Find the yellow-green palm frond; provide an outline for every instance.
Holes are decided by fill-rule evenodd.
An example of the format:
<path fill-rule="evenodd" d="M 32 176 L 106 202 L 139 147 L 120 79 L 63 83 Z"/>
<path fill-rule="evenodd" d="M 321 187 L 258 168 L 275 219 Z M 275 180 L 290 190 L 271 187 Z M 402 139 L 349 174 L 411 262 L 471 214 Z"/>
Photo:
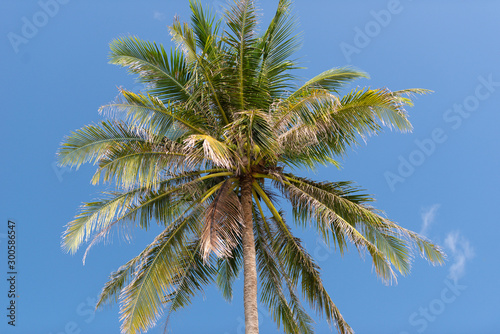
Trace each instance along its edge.
<path fill-rule="evenodd" d="M 325 89 L 332 92 L 339 93 L 339 90 L 348 83 L 354 80 L 361 78 L 367 78 L 369 77 L 367 73 L 358 70 L 351 67 L 344 67 L 340 68 L 334 68 L 321 73 L 308 81 L 287 98 L 289 100 L 295 98 L 296 96 L 308 91 L 316 89 Z"/>
<path fill-rule="evenodd" d="M 99 161 L 98 168 L 92 178 L 92 184 L 98 184 L 101 178 L 103 182 L 109 182 L 113 181 L 124 189 L 129 189 L 133 187 L 148 187 L 155 188 L 157 184 L 165 179 L 165 170 L 175 174 L 189 170 L 185 161 L 188 155 L 182 146 L 174 142 L 164 141 L 166 142 L 161 144 L 143 143 L 135 143 L 123 145 L 116 145 L 108 151 L 105 158 L 103 158 Z"/>
<path fill-rule="evenodd" d="M 262 290 L 261 295 L 261 300 L 269 309 L 274 320 L 277 324 L 278 328 L 282 325 L 285 333 L 289 334 L 294 333 L 313 333 L 312 320 L 305 311 L 296 293 L 296 286 L 285 269 L 286 260 L 280 253 L 276 253 L 273 247 L 275 242 L 276 233 L 259 212 L 254 207 L 255 232 L 256 236 L 256 251 Z"/>
<path fill-rule="evenodd" d="M 247 153 L 245 157 L 248 164 L 263 158 L 268 162 L 276 162 L 276 154 L 279 148 L 275 129 L 273 127 L 273 119 L 272 114 L 257 110 L 249 110 L 236 113 L 234 116 L 235 119 L 230 127 L 226 127 L 225 133 L 227 137 L 227 141 L 231 143 L 237 143 L 245 149 Z"/>
<path fill-rule="evenodd" d="M 284 267 L 290 278 L 293 287 L 300 281 L 301 290 L 304 298 L 317 313 L 324 316 L 329 323 L 334 325 L 338 329 L 339 333 L 346 334 L 354 333 L 347 323 L 325 289 L 320 276 L 319 267 L 301 244 L 300 240 L 291 234 L 291 229 L 283 220 L 279 221 L 273 217 L 270 221 L 274 223 L 276 233 L 274 239 L 273 247 L 276 254 L 280 254 L 283 259 Z"/>
<path fill-rule="evenodd" d="M 151 328 L 163 313 L 164 296 L 175 291 L 175 284 L 179 278 L 187 269 L 183 260 L 183 255 L 187 250 L 189 233 L 197 232 L 197 223 L 201 220 L 202 211 L 200 206 L 196 206 L 188 212 L 182 215 L 159 235 L 155 239 L 143 256 L 134 278 L 122 291 L 120 296 L 121 306 L 120 310 L 122 323 L 121 333 L 137 333 Z"/>
<path fill-rule="evenodd" d="M 195 199 L 203 195 L 211 185 L 210 180 L 216 177 L 221 173 L 210 173 L 202 177 L 198 177 L 200 170 L 193 173 L 183 173 L 176 176 L 172 176 L 159 183 L 157 189 L 153 190 L 149 187 L 137 188 L 126 191 L 105 193 L 103 198 L 94 202 L 84 203 L 81 208 L 81 212 L 68 225 L 63 237 L 63 248 L 74 254 L 83 242 L 89 240 L 93 234 L 93 239 L 89 247 L 105 239 L 112 227 L 116 226 L 120 223 L 126 224 L 135 221 L 141 228 L 147 228 L 152 220 L 161 225 L 166 225 L 178 216 L 180 210 L 188 205 Z"/>
<path fill-rule="evenodd" d="M 194 30 L 186 23 L 182 24 L 177 16 L 171 27 L 169 27 L 172 38 L 177 45 L 184 53 L 186 60 L 193 69 L 194 99 L 211 101 L 216 107 L 212 111 L 212 115 L 216 115 L 218 121 L 225 125 L 229 123 L 228 112 L 223 106 L 224 102 L 223 97 L 224 91 L 220 85 L 225 86 L 221 74 L 221 50 L 215 49 L 215 38 L 204 39 L 203 45 L 206 48 L 201 50 L 199 55 L 197 48 L 197 37 L 194 33 L 199 33 L 200 27 Z M 199 13 L 196 13 L 197 6 L 192 7 L 194 17 L 199 20 L 203 19 Z M 205 21 L 205 29 L 210 24 Z M 201 35 L 198 40 L 203 39 Z M 204 55 L 209 53 L 210 57 Z"/>
<path fill-rule="evenodd" d="M 337 110 L 333 111 L 333 116 L 335 120 L 342 118 L 350 120 L 357 120 L 356 124 L 364 135 L 369 135 L 373 131 L 380 129 L 375 125 L 378 124 L 390 128 L 395 128 L 401 131 L 410 131 L 412 127 L 408 119 L 408 116 L 400 99 L 396 98 L 394 94 L 387 89 L 363 89 L 361 90 L 353 90 L 342 98 L 341 104 Z"/>
<path fill-rule="evenodd" d="M 198 156 L 203 156 L 206 161 L 210 161 L 214 166 L 219 167 L 230 169 L 235 166 L 235 158 L 232 149 L 226 145 L 226 143 L 222 142 L 211 136 L 205 135 L 190 135 L 185 141 L 186 146 L 191 149 L 192 154 L 196 154 Z"/>
<path fill-rule="evenodd" d="M 140 195 L 140 191 L 136 190 L 123 193 L 112 193 L 108 194 L 102 199 L 97 201 L 85 203 L 81 206 L 81 212 L 76 216 L 74 220 L 68 223 L 62 239 L 62 247 L 69 252 L 74 254 L 83 242 L 88 240 L 95 230 L 99 231 L 109 225 L 115 220 L 117 216 L 123 215 L 126 210 L 126 207 Z"/>
<path fill-rule="evenodd" d="M 196 41 L 197 46 L 202 50 L 203 54 L 210 58 L 216 56 L 220 50 L 220 37 L 218 36 L 219 30 L 222 24 L 221 20 L 216 18 L 215 16 L 209 8 L 204 9 L 199 0 L 190 0 L 190 8 L 192 13 L 191 18 L 192 31 L 193 31 Z"/>
<path fill-rule="evenodd" d="M 228 56 L 226 61 L 228 62 L 227 71 L 231 71 L 229 78 L 229 89 L 238 110 L 245 110 L 256 97 L 255 92 L 256 86 L 254 82 L 256 76 L 254 64 L 256 60 L 254 51 L 257 38 L 256 32 L 257 22 L 257 17 L 253 0 L 242 0 L 235 3 L 225 11 L 226 23 L 229 29 L 226 33 L 226 42 L 229 48 L 227 52 Z"/>
<path fill-rule="evenodd" d="M 133 258 L 110 275 L 109 280 L 104 286 L 98 298 L 96 305 L 96 310 L 104 306 L 105 305 L 118 302 L 120 293 L 123 288 L 127 285 L 130 280 L 134 275 L 139 264 L 143 258 L 144 254 L 145 254 L 149 251 L 149 247 L 148 247 L 138 255 Z"/>
<path fill-rule="evenodd" d="M 215 267 L 210 263 L 208 263 L 204 260 L 200 250 L 202 246 L 200 238 L 198 239 L 188 244 L 188 245 L 178 259 L 183 265 L 183 270 L 174 279 L 172 292 L 165 296 L 164 302 L 168 305 L 168 312 L 166 324 L 167 326 L 170 314 L 190 304 L 192 299 L 198 292 L 203 291 L 203 286 L 213 283 L 214 279 L 217 274 Z"/>
<path fill-rule="evenodd" d="M 233 284 L 239 275 L 242 268 L 243 261 L 242 256 L 242 244 L 240 239 L 236 246 L 232 249 L 230 255 L 227 257 L 217 259 L 217 272 L 216 283 L 223 296 L 227 301 L 231 301 L 233 296 Z"/>
<path fill-rule="evenodd" d="M 392 264 L 401 274 L 406 274 L 410 271 L 412 256 L 410 252 L 412 243 L 422 240 L 415 235 L 410 235 L 396 224 L 388 220 L 368 204 L 374 200 L 368 195 L 361 193 L 359 189 L 352 186 L 350 182 L 316 182 L 289 174 L 284 177 L 288 181 L 283 183 L 283 190 L 292 202 L 294 217 L 302 223 L 313 222 L 328 243 L 331 237 L 342 253 L 346 244 L 345 236 L 356 245 L 367 249 L 373 258 L 375 269 L 378 275 L 387 281 L 395 277 L 391 268 Z M 442 253 L 439 247 L 425 242 L 427 259 L 434 263 L 439 263 Z"/>
<path fill-rule="evenodd" d="M 258 84 L 261 88 L 269 92 L 269 101 L 263 98 L 261 103 L 266 103 L 268 107 L 274 100 L 282 97 L 285 92 L 293 88 L 292 81 L 296 78 L 289 72 L 297 67 L 296 62 L 290 58 L 298 49 L 300 45 L 299 37 L 296 31 L 296 22 L 295 18 L 291 13 L 292 2 L 288 0 L 280 0 L 276 12 L 263 36 L 258 39 L 257 46 L 259 50 L 260 60 Z"/>
<path fill-rule="evenodd" d="M 188 68 L 184 58 L 178 50 L 172 49 L 169 54 L 160 43 L 160 46 L 153 42 L 144 41 L 134 36 L 130 36 L 117 39 L 110 43 L 110 63 L 126 67 L 131 73 L 139 75 L 140 81 L 144 83 L 149 93 L 154 95 L 164 101 L 187 101 L 191 94 L 191 85 L 190 80 L 192 75 Z"/>
<path fill-rule="evenodd" d="M 76 166 L 77 168 L 82 164 L 88 162 L 95 163 L 106 157 L 110 150 L 119 145 L 142 144 L 156 142 L 155 136 L 151 134 L 146 130 L 134 127 L 119 121 L 108 120 L 95 125 L 89 125 L 73 132 L 64 140 L 58 152 L 59 163 L 63 166 Z"/>
<path fill-rule="evenodd" d="M 192 110 L 184 108 L 184 106 L 177 104 L 165 104 L 158 98 L 152 95 L 137 94 L 126 90 L 121 90 L 120 95 L 116 102 L 101 107 L 100 111 L 106 116 L 125 120 L 133 126 L 140 128 L 146 129 L 158 136 L 163 136 L 173 139 L 185 133 L 191 133 L 202 134 L 206 132 L 205 127 L 207 123 L 202 115 L 198 114 Z"/>

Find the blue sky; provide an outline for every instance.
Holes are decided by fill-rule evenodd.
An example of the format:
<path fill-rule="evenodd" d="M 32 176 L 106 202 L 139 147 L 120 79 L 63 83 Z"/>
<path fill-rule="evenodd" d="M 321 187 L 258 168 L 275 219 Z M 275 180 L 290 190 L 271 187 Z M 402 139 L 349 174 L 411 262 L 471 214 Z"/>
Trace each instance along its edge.
<path fill-rule="evenodd" d="M 299 55 L 306 69 L 300 73 L 305 79 L 332 67 L 351 65 L 369 72 L 371 79 L 360 80 L 354 85 L 387 88 L 394 90 L 417 87 L 431 89 L 433 94 L 419 97 L 410 112 L 415 131 L 407 135 L 388 131 L 352 151 L 344 161 L 341 171 L 332 167 L 319 169 L 312 177 L 319 180 L 354 180 L 378 198 L 376 206 L 405 227 L 424 234 L 443 247 L 448 255 L 447 266 L 435 267 L 416 257 L 410 277 L 399 277 L 398 285 L 386 286 L 372 272 L 370 261 L 360 258 L 354 248 L 343 258 L 323 246 L 311 232 L 295 229 L 323 269 L 323 281 L 344 316 L 357 333 L 498 333 L 499 294 L 497 285 L 500 274 L 497 236 L 500 231 L 497 209 L 499 183 L 500 101 L 500 19 L 500 3 L 496 1 L 298 1 L 294 5 L 305 41 Z M 99 120 L 98 107 L 114 99 L 119 86 L 137 90 L 139 86 L 123 69 L 107 64 L 108 44 L 115 37 L 131 34 L 171 46 L 167 28 L 175 14 L 187 21 L 189 17 L 187 1 L 116 1 L 88 2 L 69 0 L 14 1 L 5 0 L 0 3 L 0 89 L 2 98 L 0 194 L 0 332 L 21 334 L 119 333 L 118 306 L 92 313 L 95 298 L 111 272 L 127 261 L 153 239 L 155 231 L 137 231 L 131 244 L 117 239 L 110 245 L 101 245 L 92 250 L 84 267 L 81 262 L 83 251 L 72 257 L 60 249 L 60 237 L 66 223 L 72 219 L 80 203 L 92 199 L 100 190 L 88 184 L 94 168 L 86 165 L 78 171 L 57 167 L 55 153 L 64 136 L 82 126 Z M 210 288 L 190 306 L 171 317 L 170 329 L 174 333 L 206 333 L 241 334 L 243 316 L 241 291 L 230 304 L 225 303 L 216 288 Z M 7 219 L 17 223 L 17 320 L 15 329 L 7 324 Z M 261 332 L 278 333 L 269 315 L 261 309 Z M 263 21 L 267 23 L 278 1 L 259 2 Z M 318 334 L 329 332 L 327 322 L 316 317 Z M 218 11 L 225 2 L 206 0 Z M 164 325 L 161 321 L 150 333 L 161 333 Z M 243 283 L 239 279 L 235 288 L 240 291 Z"/>

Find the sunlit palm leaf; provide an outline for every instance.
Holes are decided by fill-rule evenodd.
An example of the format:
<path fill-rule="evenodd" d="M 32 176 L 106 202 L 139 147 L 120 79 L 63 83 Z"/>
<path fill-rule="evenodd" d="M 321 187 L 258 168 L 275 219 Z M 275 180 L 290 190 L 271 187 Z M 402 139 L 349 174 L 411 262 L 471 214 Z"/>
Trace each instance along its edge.
<path fill-rule="evenodd" d="M 240 110 L 244 110 L 259 100 L 258 92 L 258 88 L 255 82 L 256 76 L 255 67 L 258 63 L 258 58 L 254 52 L 257 39 L 256 32 L 257 19 L 253 0 L 244 0 L 236 2 L 226 10 L 225 15 L 228 28 L 227 35 L 227 44 L 230 48 L 228 51 L 229 56 L 227 60 L 228 64 L 227 70 L 230 71 L 228 76 L 230 86 L 228 88 L 236 106 Z"/>
<path fill-rule="evenodd" d="M 344 319 L 330 297 L 323 285 L 320 275 L 318 266 L 302 246 L 299 239 L 292 235 L 290 227 L 287 226 L 284 221 L 277 221 L 273 219 L 275 223 L 276 231 L 274 246 L 275 252 L 282 255 L 285 259 L 285 268 L 294 283 L 300 279 L 303 296 L 306 300 L 317 313 L 324 315 L 329 323 L 335 325 L 340 333 L 353 333 L 353 331 Z"/>
<path fill-rule="evenodd" d="M 66 231 L 63 237 L 63 247 L 72 253 L 76 252 L 83 241 L 87 241 L 92 234 L 96 233 L 91 244 L 104 240 L 113 226 L 121 222 L 127 223 L 137 219 L 140 227 L 147 228 L 153 218 L 157 223 L 165 225 L 179 214 L 178 210 L 187 204 L 183 199 L 200 197 L 207 190 L 206 185 L 203 181 L 212 177 L 215 173 L 199 178 L 191 179 L 196 173 L 188 173 L 168 178 L 159 184 L 158 190 L 152 191 L 149 187 L 133 189 L 129 191 L 105 193 L 106 197 L 95 202 L 86 203 L 82 205 L 81 212 L 74 220 L 68 223 Z"/>
<path fill-rule="evenodd" d="M 191 20 L 193 30 L 198 47 L 206 54 L 210 57 L 219 52 L 218 48 L 220 47 L 218 39 L 219 39 L 218 33 L 222 22 L 215 17 L 209 10 L 204 9 L 198 0 L 189 1 L 192 13 Z"/>
<path fill-rule="evenodd" d="M 180 260 L 184 268 L 181 274 L 174 278 L 174 285 L 173 292 L 169 293 L 165 298 L 165 303 L 169 304 L 168 309 L 168 313 L 167 320 L 171 313 L 190 304 L 192 297 L 203 290 L 203 287 L 213 282 L 214 278 L 217 273 L 214 267 L 206 264 L 200 252 L 201 243 L 199 239 L 190 244 L 180 256 Z"/>
<path fill-rule="evenodd" d="M 326 71 L 316 76 L 308 81 L 301 87 L 292 94 L 289 98 L 290 99 L 304 92 L 312 89 L 321 88 L 327 89 L 327 90 L 338 93 L 339 89 L 351 81 L 361 78 L 368 78 L 368 75 L 365 73 L 349 67 L 345 67 L 341 68 L 334 68 Z"/>
<path fill-rule="evenodd" d="M 122 333 L 137 333 L 152 327 L 163 313 L 163 304 L 164 300 L 162 296 L 171 293 L 178 277 L 187 270 L 178 256 L 186 251 L 188 234 L 190 230 L 196 230 L 196 225 L 200 219 L 201 211 L 196 208 L 185 216 L 181 215 L 179 219 L 158 236 L 150 246 L 148 251 L 143 257 L 134 279 L 123 289 L 120 296 L 121 304 Z"/>
<path fill-rule="evenodd" d="M 103 288 L 98 298 L 96 306 L 96 310 L 106 305 L 114 302 L 118 302 L 119 296 L 122 289 L 127 285 L 130 280 L 134 275 L 138 265 L 142 259 L 145 253 L 149 252 L 149 247 L 148 247 L 139 254 L 139 255 L 135 257 L 122 266 L 116 271 L 111 274 L 108 281 Z"/>
<path fill-rule="evenodd" d="M 295 293 L 295 288 L 282 264 L 283 259 L 281 255 L 274 252 L 273 245 L 275 235 L 272 234 L 267 224 L 256 210 L 254 213 L 256 236 L 256 245 L 258 265 L 260 270 L 260 277 L 262 284 L 261 301 L 267 305 L 270 310 L 273 319 L 277 324 L 279 329 L 282 323 L 285 333 L 313 333 L 312 320 L 303 309 L 300 302 Z M 288 291 L 290 297 L 288 300 L 284 291 Z"/>
<path fill-rule="evenodd" d="M 117 102 L 106 105 L 99 109 L 105 115 L 111 117 L 119 117 L 126 120 L 138 128 L 145 128 L 159 136 L 166 136 L 167 138 L 176 137 L 185 132 L 198 133 L 205 133 L 203 127 L 205 123 L 203 117 L 192 112 L 182 109 L 182 106 L 176 105 L 165 105 L 161 100 L 154 96 L 148 95 L 136 94 L 132 92 L 121 90 L 121 97 Z"/>
<path fill-rule="evenodd" d="M 133 36 L 116 39 L 110 45 L 111 50 L 110 57 L 110 63 L 120 65 L 128 68 L 131 73 L 138 74 L 141 81 L 145 83 L 148 91 L 164 101 L 186 101 L 191 94 L 189 84 L 191 74 L 186 65 L 185 61 L 180 52 L 174 49 L 169 54 L 162 45 L 142 40 Z"/>
<path fill-rule="evenodd" d="M 237 278 L 239 274 L 242 267 L 243 262 L 242 257 L 242 248 L 241 241 L 239 241 L 236 246 L 232 249 L 231 254 L 227 257 L 218 259 L 217 268 L 217 272 L 216 283 L 221 291 L 223 296 L 227 301 L 231 301 L 233 296 L 233 290 L 232 286 L 234 282 Z"/>
<path fill-rule="evenodd" d="M 264 87 L 268 90 L 271 99 L 268 104 L 274 99 L 279 98 L 283 95 L 285 91 L 292 88 L 291 82 L 295 77 L 289 72 L 297 66 L 294 61 L 288 59 L 299 47 L 299 42 L 295 31 L 296 25 L 296 20 L 291 14 L 291 1 L 285 0 L 280 0 L 276 13 L 263 36 L 259 39 L 258 46 L 262 59 L 262 63 L 259 72 L 259 85 Z"/>
<path fill-rule="evenodd" d="M 98 168 L 92 179 L 93 184 L 99 183 L 100 178 L 104 182 L 109 182 L 113 180 L 127 190 L 133 186 L 144 187 L 148 186 L 155 187 L 164 177 L 166 170 L 177 173 L 186 168 L 184 161 L 187 155 L 183 150 L 182 146 L 172 143 L 161 144 L 141 143 L 136 143 L 120 146 L 116 145 L 109 151 L 105 158 L 100 160 Z"/>
<path fill-rule="evenodd" d="M 69 136 L 65 140 L 58 152 L 59 162 L 62 166 L 75 166 L 78 168 L 82 163 L 99 161 L 107 156 L 109 150 L 120 145 L 135 143 L 148 143 L 155 141 L 154 137 L 144 130 L 140 130 L 122 122 L 116 121 L 104 121 L 97 125 L 88 125 L 74 132 Z"/>

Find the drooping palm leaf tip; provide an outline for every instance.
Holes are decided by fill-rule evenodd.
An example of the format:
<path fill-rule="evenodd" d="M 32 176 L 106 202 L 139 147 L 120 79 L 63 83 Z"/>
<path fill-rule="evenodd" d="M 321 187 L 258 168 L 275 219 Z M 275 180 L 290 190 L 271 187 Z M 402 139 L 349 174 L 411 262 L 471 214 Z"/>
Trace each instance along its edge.
<path fill-rule="evenodd" d="M 333 68 L 296 87 L 297 81 L 291 73 L 298 66 L 291 58 L 299 45 L 290 1 L 281 0 L 269 26 L 259 34 L 255 4 L 249 0 L 235 1 L 220 20 L 194 0 L 190 4 L 192 12 L 190 25 L 175 19 L 169 31 L 176 45 L 169 52 L 161 45 L 130 36 L 117 39 L 111 43 L 110 63 L 125 67 L 145 84 L 145 94 L 121 90 L 119 100 L 104 106 L 100 110 L 109 120 L 74 131 L 62 144 L 59 153 L 61 165 L 78 166 L 88 161 L 99 166 L 91 182 L 116 184 L 116 190 L 93 202 L 83 204 L 80 213 L 68 225 L 63 237 L 63 248 L 74 254 L 85 241 L 91 246 L 107 237 L 112 230 L 134 226 L 146 228 L 153 222 L 165 228 L 147 248 L 112 274 L 102 291 L 97 306 L 119 301 L 123 333 L 140 333 L 154 326 L 160 317 L 184 307 L 208 284 L 215 283 L 228 301 L 233 297 L 232 284 L 243 270 L 246 333 L 258 333 L 257 295 L 268 308 L 273 318 L 285 333 L 313 333 L 312 320 L 301 304 L 305 301 L 341 333 L 353 333 L 322 284 L 319 267 L 292 231 L 279 208 L 276 193 L 293 205 L 292 217 L 296 226 L 312 226 L 325 241 L 343 251 L 349 243 L 370 254 L 376 272 L 385 282 L 395 279 L 395 271 L 408 274 L 413 250 L 435 263 L 443 262 L 443 253 L 435 245 L 384 217 L 369 204 L 374 200 L 351 182 L 314 181 L 292 173 L 301 168 L 314 168 L 319 164 L 333 164 L 362 138 L 379 133 L 384 126 L 402 131 L 411 130 L 404 107 L 411 104 L 411 94 L 425 94 L 425 90 L 354 89 L 345 96 L 339 96 L 339 90 L 352 80 L 368 76 L 352 68 Z"/>

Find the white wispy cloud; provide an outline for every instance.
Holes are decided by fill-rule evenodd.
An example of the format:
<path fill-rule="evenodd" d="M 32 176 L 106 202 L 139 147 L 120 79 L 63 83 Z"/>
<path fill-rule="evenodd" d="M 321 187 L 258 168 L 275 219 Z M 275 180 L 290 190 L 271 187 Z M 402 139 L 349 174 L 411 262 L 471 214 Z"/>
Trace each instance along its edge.
<path fill-rule="evenodd" d="M 449 277 L 454 280 L 457 280 L 462 277 L 465 273 L 466 265 L 467 261 L 474 257 L 474 251 L 468 240 L 465 237 L 461 236 L 459 231 L 454 231 L 447 234 L 445 240 L 445 244 L 450 252 L 451 258 L 453 258 L 453 262 L 449 268 Z"/>
<path fill-rule="evenodd" d="M 153 17 L 155 20 L 162 21 L 165 19 L 165 14 L 159 11 L 154 10 Z"/>
<path fill-rule="evenodd" d="M 422 235 L 426 235 L 427 232 L 430 226 L 434 221 L 435 219 L 436 213 L 440 206 L 440 204 L 434 204 L 429 208 L 423 209 L 421 215 L 422 221 L 422 225 L 420 233 Z"/>

